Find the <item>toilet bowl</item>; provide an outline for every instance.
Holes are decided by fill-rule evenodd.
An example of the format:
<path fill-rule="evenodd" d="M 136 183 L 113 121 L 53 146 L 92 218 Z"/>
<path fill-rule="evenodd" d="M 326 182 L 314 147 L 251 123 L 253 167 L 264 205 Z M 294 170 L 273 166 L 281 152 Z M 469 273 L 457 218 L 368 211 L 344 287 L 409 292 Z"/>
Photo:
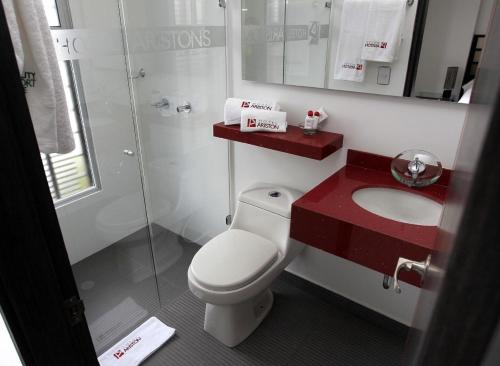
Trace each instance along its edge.
<path fill-rule="evenodd" d="M 227 346 L 234 347 L 250 335 L 262 321 L 272 307 L 273 295 L 269 288 L 273 281 L 303 248 L 303 244 L 289 238 L 291 210 L 292 203 L 301 196 L 301 192 L 291 189 L 264 184 L 257 184 L 240 193 L 234 218 L 230 228 L 205 244 L 194 257 L 188 270 L 188 283 L 193 294 L 206 303 L 204 329 L 210 334 Z"/>

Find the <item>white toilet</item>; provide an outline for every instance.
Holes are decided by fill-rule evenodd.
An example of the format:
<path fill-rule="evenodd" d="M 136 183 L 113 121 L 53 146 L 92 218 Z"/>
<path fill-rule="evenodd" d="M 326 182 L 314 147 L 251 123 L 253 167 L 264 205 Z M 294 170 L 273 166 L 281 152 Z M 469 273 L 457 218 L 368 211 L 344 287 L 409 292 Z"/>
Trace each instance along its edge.
<path fill-rule="evenodd" d="M 299 191 L 265 184 L 257 184 L 240 193 L 234 218 L 229 230 L 217 236 L 204 245 L 194 257 L 188 271 L 188 281 L 191 292 L 206 303 L 204 330 L 229 347 L 235 347 L 253 332 L 268 313 L 272 306 L 273 296 L 269 288 L 273 281 L 305 246 L 289 237 L 291 210 L 291 204 L 303 194 Z"/>

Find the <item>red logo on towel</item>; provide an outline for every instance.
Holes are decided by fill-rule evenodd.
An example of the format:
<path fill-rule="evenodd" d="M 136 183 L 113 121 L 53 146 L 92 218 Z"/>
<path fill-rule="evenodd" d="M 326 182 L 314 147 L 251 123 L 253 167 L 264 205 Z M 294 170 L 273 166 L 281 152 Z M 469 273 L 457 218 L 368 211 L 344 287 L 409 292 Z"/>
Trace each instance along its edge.
<path fill-rule="evenodd" d="M 376 41 L 366 41 L 364 47 L 371 48 L 377 48 L 386 49 L 388 46 L 388 42 Z"/>
<path fill-rule="evenodd" d="M 116 359 L 120 359 L 123 355 L 124 356 L 125 353 L 123 351 L 119 350 L 118 351 L 113 354 L 113 355 Z"/>
<path fill-rule="evenodd" d="M 122 350 L 120 349 L 113 353 L 113 357 L 117 358 L 115 359 L 119 359 L 124 356 L 125 356 L 126 351 L 127 352 L 134 346 L 142 340 L 142 338 L 141 337 L 137 337 L 128 343 L 126 347 Z"/>
<path fill-rule="evenodd" d="M 250 106 L 250 102 L 244 101 L 243 100 L 241 107 L 244 108 L 249 108 Z"/>
<path fill-rule="evenodd" d="M 250 119 L 250 117 L 247 121 L 247 127 L 256 127 L 256 119 Z"/>
<path fill-rule="evenodd" d="M 362 71 L 361 70 L 363 69 L 363 65 L 361 64 L 357 64 L 356 66 L 356 70 Z"/>

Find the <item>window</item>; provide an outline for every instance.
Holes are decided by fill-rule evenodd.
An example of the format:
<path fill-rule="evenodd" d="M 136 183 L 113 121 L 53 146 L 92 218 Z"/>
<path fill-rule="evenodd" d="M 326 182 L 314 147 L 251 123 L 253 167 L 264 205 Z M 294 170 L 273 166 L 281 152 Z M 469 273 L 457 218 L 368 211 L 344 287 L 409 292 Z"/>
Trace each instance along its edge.
<path fill-rule="evenodd" d="M 59 61 L 59 66 L 61 73 L 71 125 L 75 141 L 75 148 L 72 152 L 65 154 L 42 154 L 42 159 L 47 179 L 53 200 L 56 204 L 61 203 L 91 192 L 97 189 L 98 185 L 96 166 L 93 159 L 93 152 L 90 132 L 79 72 L 78 61 Z M 43 0 L 46 14 L 51 29 L 72 28 L 69 11 L 58 11 L 62 8 L 69 10 L 68 4 L 60 0 Z"/>

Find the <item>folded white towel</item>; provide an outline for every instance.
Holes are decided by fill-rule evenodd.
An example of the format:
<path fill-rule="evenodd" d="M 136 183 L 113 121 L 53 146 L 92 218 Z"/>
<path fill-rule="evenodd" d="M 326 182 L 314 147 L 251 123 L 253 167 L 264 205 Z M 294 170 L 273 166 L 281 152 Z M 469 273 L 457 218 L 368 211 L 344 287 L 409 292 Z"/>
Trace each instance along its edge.
<path fill-rule="evenodd" d="M 286 116 L 286 112 L 275 111 L 271 111 L 255 110 L 250 109 L 242 111 L 241 116 L 241 121 L 240 130 L 243 132 L 254 132 L 258 131 L 277 132 L 286 132 L 287 126 Z"/>
<path fill-rule="evenodd" d="M 61 76 L 50 30 L 45 14 L 44 8 L 41 0 L 2 0 L 22 80 L 25 87 L 26 97 L 38 142 L 41 152 L 48 153 L 66 153 L 72 151 L 75 145 L 69 118 Z"/>
<path fill-rule="evenodd" d="M 392 62 L 396 60 L 402 39 L 402 35 L 406 12 L 406 8 L 407 0 L 372 0 L 370 5 L 368 19 L 366 24 L 365 35 L 363 44 L 362 59 L 367 61 L 388 62 Z"/>
<path fill-rule="evenodd" d="M 280 107 L 278 103 L 274 102 L 273 103 L 256 101 L 254 100 L 235 98 L 228 98 L 225 103 L 224 110 L 224 121 L 225 125 L 239 124 L 241 119 L 241 114 L 242 110 L 251 109 L 269 111 L 279 111 Z"/>
<path fill-rule="evenodd" d="M 155 317 L 151 317 L 127 336 L 121 340 L 98 358 L 100 366 L 137 366 L 153 353 L 170 338 L 174 335 L 175 329 L 167 326 Z"/>
<path fill-rule="evenodd" d="M 365 32 L 365 27 L 370 4 L 370 0 L 344 0 L 342 11 L 334 73 L 334 79 L 359 82 L 363 82 L 365 74 L 366 63 L 361 57 Z"/>

